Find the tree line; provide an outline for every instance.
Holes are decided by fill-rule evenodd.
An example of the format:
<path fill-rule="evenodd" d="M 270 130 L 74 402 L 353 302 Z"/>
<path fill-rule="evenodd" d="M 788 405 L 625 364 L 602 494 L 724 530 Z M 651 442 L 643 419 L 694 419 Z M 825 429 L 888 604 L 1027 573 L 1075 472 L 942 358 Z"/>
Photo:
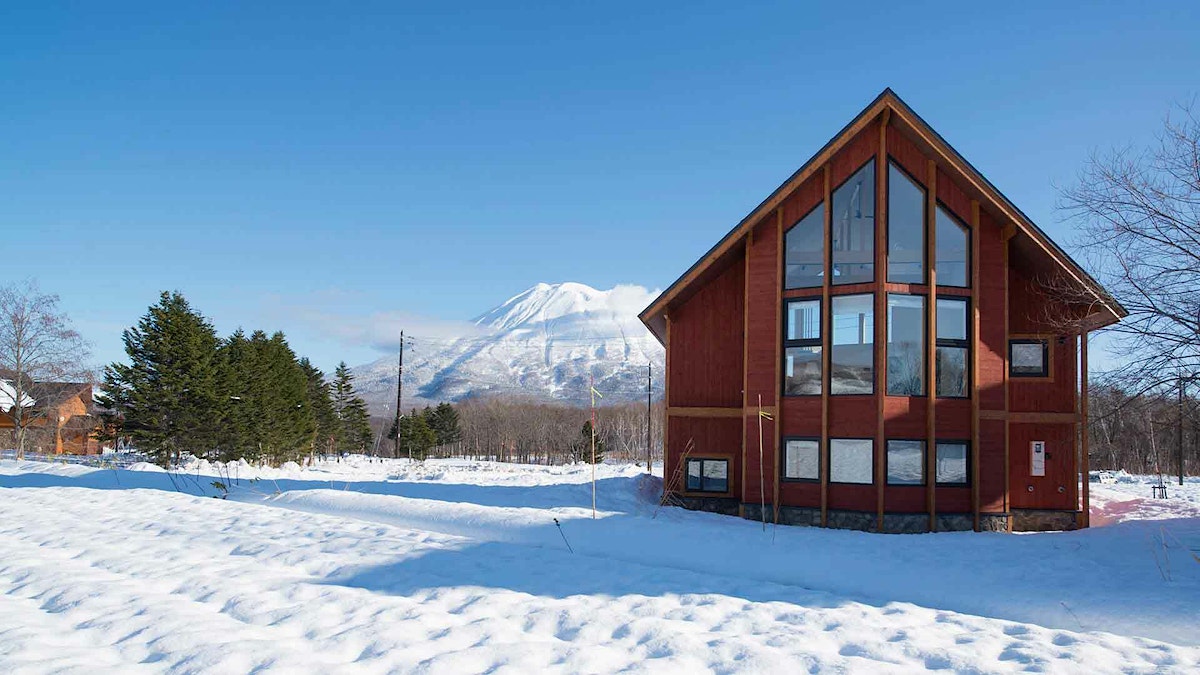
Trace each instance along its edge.
<path fill-rule="evenodd" d="M 365 452 L 372 442 L 367 405 L 354 389 L 352 374 L 344 362 L 338 366 L 331 381 L 306 358 L 297 357 L 282 332 L 254 331 L 248 335 L 240 329 L 221 339 L 210 322 L 178 292 L 164 292 L 136 325 L 122 332 L 128 363 L 114 363 L 104 368 L 102 394 L 96 400 L 103 410 L 101 436 L 106 440 L 123 439 L 166 467 L 186 454 L 217 461 L 243 459 L 278 464 L 319 454 Z"/>
<path fill-rule="evenodd" d="M 429 446 L 428 456 L 552 465 L 592 461 L 591 427 L 591 410 L 586 407 L 544 402 L 530 397 L 487 396 L 463 399 L 454 406 L 461 427 L 456 441 Z M 611 460 L 645 463 L 648 439 L 655 462 L 662 460 L 661 434 L 662 404 L 657 401 L 648 422 L 646 405 L 633 403 L 606 405 L 596 409 L 596 461 Z M 652 426 L 647 439 L 647 422 Z"/>

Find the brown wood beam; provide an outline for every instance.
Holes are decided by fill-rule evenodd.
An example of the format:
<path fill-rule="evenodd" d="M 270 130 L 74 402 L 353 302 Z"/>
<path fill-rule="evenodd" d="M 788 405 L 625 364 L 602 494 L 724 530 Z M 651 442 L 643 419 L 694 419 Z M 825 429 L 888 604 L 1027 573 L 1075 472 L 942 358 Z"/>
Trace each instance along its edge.
<path fill-rule="evenodd" d="M 719 418 L 733 418 L 742 417 L 744 413 L 744 409 L 740 407 L 713 407 L 691 406 L 675 406 L 667 408 L 667 415 L 673 417 L 696 417 Z"/>
<path fill-rule="evenodd" d="M 748 409 L 749 401 L 748 379 L 749 373 L 749 313 L 750 309 L 749 296 L 749 288 L 751 277 L 750 263 L 751 257 L 751 251 L 754 241 L 754 230 L 750 229 L 746 239 L 746 243 L 743 252 L 744 281 L 743 316 L 743 393 L 742 410 Z M 745 517 L 744 504 L 747 500 L 747 456 L 749 451 L 747 425 L 743 418 L 742 425 L 742 443 L 740 456 L 741 480 L 739 515 Z"/>
<path fill-rule="evenodd" d="M 929 291 L 927 309 L 926 360 L 927 427 L 926 456 L 926 481 L 930 531 L 937 531 L 936 512 L 936 343 L 937 318 L 936 305 L 937 298 L 936 259 L 936 192 L 937 164 L 931 158 L 927 163 L 926 250 L 926 264 L 929 282 Z"/>
<path fill-rule="evenodd" d="M 1081 400 L 1080 405 L 1082 432 L 1081 436 L 1082 492 L 1082 527 L 1090 527 L 1090 473 L 1089 438 L 1090 434 L 1089 421 L 1089 381 L 1088 358 L 1088 332 L 1084 331 L 1081 336 Z"/>
<path fill-rule="evenodd" d="M 782 321 L 782 293 L 784 285 L 784 232 L 783 209 L 781 204 L 776 210 L 777 236 L 777 258 L 776 263 L 777 285 L 775 312 L 776 319 L 775 334 L 774 408 L 771 412 L 773 417 L 774 443 L 773 459 L 774 463 L 773 508 L 774 523 L 778 525 L 780 506 L 781 474 L 781 449 L 782 371 L 783 328 Z"/>
<path fill-rule="evenodd" d="M 665 325 L 664 380 L 664 395 L 663 399 L 664 413 L 662 423 L 663 463 L 663 492 L 662 499 L 666 498 L 667 485 L 673 473 L 669 464 L 669 428 L 670 417 L 667 412 L 670 406 L 670 388 L 671 372 L 670 368 L 671 350 L 671 322 L 670 315 L 664 312 L 663 316 Z"/>
<path fill-rule="evenodd" d="M 1005 238 L 1003 250 L 1003 312 L 1004 328 L 1002 381 L 1003 385 L 1004 411 L 1007 419 L 1010 404 L 1009 395 L 1009 366 L 1008 345 L 1010 336 L 1009 269 L 1009 243 Z M 1004 496 L 1003 501 L 1006 520 L 1006 530 L 1011 533 L 1013 527 L 1011 508 L 1010 461 L 1010 423 L 1006 421 L 1004 428 Z"/>
<path fill-rule="evenodd" d="M 888 167 L 887 152 L 887 123 L 890 118 L 890 110 L 885 110 L 882 120 L 876 157 L 877 178 L 876 223 L 874 244 L 875 252 L 876 283 L 874 293 L 874 360 L 876 364 L 874 381 L 876 408 L 876 424 L 874 450 L 874 475 L 876 479 L 876 530 L 882 533 L 884 525 L 886 470 L 885 457 L 885 434 L 884 423 L 886 388 L 886 318 L 887 244 L 888 210 L 886 181 Z"/>
<path fill-rule="evenodd" d="M 827 526 L 828 514 L 829 457 L 829 390 L 831 381 L 830 358 L 832 323 L 831 317 L 830 280 L 832 272 L 831 227 L 832 216 L 831 209 L 831 180 L 829 164 L 825 162 L 823 169 L 824 239 L 824 272 L 822 280 L 821 321 L 822 346 L 821 419 L 821 442 L 819 467 L 820 487 L 820 523 L 822 527 Z"/>
<path fill-rule="evenodd" d="M 980 401 L 979 364 L 981 343 L 980 336 L 980 311 L 979 307 L 980 289 L 980 206 L 978 200 L 971 200 L 970 217 L 971 256 L 972 324 L 970 334 L 970 348 L 971 362 L 970 366 L 971 396 L 971 463 L 972 473 L 971 480 L 973 523 L 973 531 L 980 532 L 980 487 L 979 483 L 980 471 L 979 461 L 980 455 Z"/>

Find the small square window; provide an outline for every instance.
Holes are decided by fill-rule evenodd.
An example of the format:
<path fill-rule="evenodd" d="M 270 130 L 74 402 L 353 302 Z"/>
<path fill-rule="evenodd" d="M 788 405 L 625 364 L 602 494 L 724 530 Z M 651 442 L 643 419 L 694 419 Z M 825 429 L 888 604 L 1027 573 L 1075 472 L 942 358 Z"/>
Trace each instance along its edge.
<path fill-rule="evenodd" d="M 1009 365 L 1011 377 L 1049 377 L 1049 349 L 1048 341 L 1043 339 L 1015 339 L 1010 341 L 1009 348 Z"/>
<path fill-rule="evenodd" d="M 936 480 L 938 485 L 955 485 L 964 486 L 969 484 L 968 473 L 968 445 L 964 442 L 938 442 L 936 448 Z"/>
<path fill-rule="evenodd" d="M 687 490 L 695 492 L 706 492 L 723 493 L 728 491 L 728 460 L 704 459 L 687 459 Z"/>
<path fill-rule="evenodd" d="M 925 442 L 918 440 L 887 440 L 887 481 L 889 485 L 923 485 L 925 481 Z"/>
<path fill-rule="evenodd" d="M 835 483 L 872 484 L 874 479 L 873 439 L 830 439 L 830 481 Z"/>
<path fill-rule="evenodd" d="M 784 449 L 784 456 L 783 479 L 788 480 L 819 480 L 820 462 L 819 441 L 815 439 L 786 439 Z"/>

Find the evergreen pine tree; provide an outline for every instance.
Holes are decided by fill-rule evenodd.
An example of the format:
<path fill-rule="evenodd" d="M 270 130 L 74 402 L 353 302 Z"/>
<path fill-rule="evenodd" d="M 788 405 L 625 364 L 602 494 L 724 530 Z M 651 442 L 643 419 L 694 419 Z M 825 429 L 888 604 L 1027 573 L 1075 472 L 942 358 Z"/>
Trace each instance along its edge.
<path fill-rule="evenodd" d="M 578 461 L 585 463 L 602 463 L 605 447 L 600 435 L 596 434 L 594 456 L 592 448 L 592 437 L 593 429 L 590 419 L 584 423 L 581 431 L 580 438 L 575 445 L 575 454 Z"/>
<path fill-rule="evenodd" d="M 364 453 L 371 444 L 371 433 L 369 423 L 369 415 L 365 401 L 356 395 L 353 385 L 353 375 L 345 362 L 341 362 L 336 369 L 332 389 L 334 409 L 338 424 L 337 431 L 337 447 L 339 453 Z"/>
<path fill-rule="evenodd" d="M 435 433 L 436 439 L 435 446 L 442 447 L 458 443 L 461 439 L 461 430 L 458 413 L 451 404 L 443 402 L 428 413 L 427 421 Z"/>
<path fill-rule="evenodd" d="M 216 430 L 225 411 L 219 400 L 217 357 L 218 340 L 212 324 L 192 308 L 179 292 L 163 292 L 158 303 L 150 307 L 136 326 L 124 331 L 123 339 L 129 363 L 114 363 L 105 368 L 103 389 L 107 393 L 97 399 L 101 406 L 111 409 L 121 420 L 123 433 L 130 437 L 136 447 L 149 454 L 161 465 L 167 466 L 185 452 L 204 457 L 209 457 L 217 445 Z"/>
<path fill-rule="evenodd" d="M 427 457 L 429 450 L 436 444 L 436 433 L 430 428 L 427 418 L 427 413 L 431 410 L 427 407 L 425 412 L 418 414 L 414 408 L 411 414 L 401 418 L 399 427 L 400 439 L 400 450 L 404 455 L 421 462 Z"/>
<path fill-rule="evenodd" d="M 317 454 L 330 454 L 336 449 L 337 427 L 337 420 L 331 396 L 331 389 L 322 371 L 315 366 L 305 357 L 298 363 L 306 375 L 309 407 L 312 411 L 315 430 L 313 452 Z"/>

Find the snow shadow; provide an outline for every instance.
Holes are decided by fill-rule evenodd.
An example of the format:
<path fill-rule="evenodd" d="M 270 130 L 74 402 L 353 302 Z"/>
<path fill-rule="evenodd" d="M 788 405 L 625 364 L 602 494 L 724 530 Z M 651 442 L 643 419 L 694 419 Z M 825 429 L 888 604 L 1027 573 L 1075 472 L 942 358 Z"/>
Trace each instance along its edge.
<path fill-rule="evenodd" d="M 301 493 L 320 490 L 407 498 L 440 502 L 472 504 L 485 507 L 530 508 L 591 508 L 591 483 L 560 483 L 545 485 L 487 485 L 409 480 L 365 481 L 278 479 L 242 479 L 207 473 L 107 470 L 99 469 L 74 474 L 46 473 L 0 474 L 0 488 L 29 488 L 70 487 L 107 490 L 152 489 L 196 496 L 221 496 L 225 491 L 213 485 L 214 480 L 225 484 L 230 498 L 247 501 L 282 493 Z M 630 498 L 640 480 L 640 476 L 616 476 L 597 480 L 598 507 L 604 510 L 623 510 L 636 505 L 636 500 Z"/>
<path fill-rule="evenodd" d="M 785 602 L 812 608 L 832 608 L 844 606 L 851 601 L 830 593 L 758 580 L 696 572 L 692 570 L 643 564 L 615 559 L 568 553 L 565 549 L 555 550 L 502 542 L 485 542 L 457 549 L 438 549 L 394 563 L 359 568 L 344 576 L 335 575 L 324 583 L 392 595 L 409 596 L 448 587 L 477 587 L 558 599 L 584 595 L 591 596 L 628 597 L 699 596 L 684 604 L 707 604 L 702 596 L 719 595 L 754 602 Z M 731 570 L 736 568 L 737 560 L 728 560 Z"/>

